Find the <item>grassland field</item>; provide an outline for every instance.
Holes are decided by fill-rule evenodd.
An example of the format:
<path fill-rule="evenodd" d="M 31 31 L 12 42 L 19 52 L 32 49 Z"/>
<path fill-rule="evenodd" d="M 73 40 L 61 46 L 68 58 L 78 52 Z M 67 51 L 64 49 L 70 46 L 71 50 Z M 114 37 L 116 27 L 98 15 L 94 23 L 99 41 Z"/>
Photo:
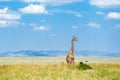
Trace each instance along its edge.
<path fill-rule="evenodd" d="M 113 58 L 111 57 L 76 57 L 75 60 L 75 65 L 68 67 L 65 61 L 65 57 L 0 57 L 0 80 L 120 80 L 120 58 L 118 57 Z M 91 69 L 89 69 L 83 70 L 79 68 L 78 69 L 79 63 L 79 62 L 83 62 L 93 68 Z"/>

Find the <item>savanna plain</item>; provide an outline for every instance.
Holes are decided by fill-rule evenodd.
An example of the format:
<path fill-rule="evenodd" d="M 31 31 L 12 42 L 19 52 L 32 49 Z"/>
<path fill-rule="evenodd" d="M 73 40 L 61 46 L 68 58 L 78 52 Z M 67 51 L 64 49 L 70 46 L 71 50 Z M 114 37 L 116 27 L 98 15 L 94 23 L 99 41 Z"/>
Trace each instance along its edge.
<path fill-rule="evenodd" d="M 65 57 L 0 57 L 0 80 L 120 80 L 120 58 L 118 57 L 113 58 L 109 57 L 76 57 L 75 60 L 75 64 L 68 67 L 68 66 L 65 61 Z M 81 61 L 83 64 L 82 66 L 80 63 Z"/>

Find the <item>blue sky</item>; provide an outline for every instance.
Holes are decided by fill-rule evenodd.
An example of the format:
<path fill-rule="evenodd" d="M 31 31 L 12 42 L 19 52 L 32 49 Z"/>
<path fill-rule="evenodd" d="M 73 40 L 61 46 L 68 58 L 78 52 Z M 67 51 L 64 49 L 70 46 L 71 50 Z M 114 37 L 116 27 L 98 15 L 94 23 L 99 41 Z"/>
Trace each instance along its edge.
<path fill-rule="evenodd" d="M 73 35 L 77 37 L 79 40 L 79 42 L 75 42 L 75 50 L 90 50 L 111 51 L 120 51 L 120 0 L 0 0 L 0 52 L 4 51 L 8 51 L 29 50 L 69 50 L 71 46 L 71 39 Z"/>

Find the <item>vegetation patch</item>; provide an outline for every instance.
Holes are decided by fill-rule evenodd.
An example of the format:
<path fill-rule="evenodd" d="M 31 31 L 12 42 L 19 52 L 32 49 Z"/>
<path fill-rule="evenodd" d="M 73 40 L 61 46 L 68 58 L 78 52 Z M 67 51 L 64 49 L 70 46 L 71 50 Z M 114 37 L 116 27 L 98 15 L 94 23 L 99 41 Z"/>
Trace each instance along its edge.
<path fill-rule="evenodd" d="M 68 67 L 68 65 L 64 63 L 60 63 L 58 64 L 48 64 L 44 65 L 36 64 L 24 64 L 8 65 L 0 65 L 0 80 L 120 80 L 120 65 L 118 64 L 91 64 L 79 63 L 79 66 L 78 64 L 72 65 L 70 66 L 72 67 Z"/>
<path fill-rule="evenodd" d="M 85 70 L 92 69 L 92 67 L 82 62 L 79 62 L 79 64 L 77 66 L 78 69 L 81 70 Z"/>

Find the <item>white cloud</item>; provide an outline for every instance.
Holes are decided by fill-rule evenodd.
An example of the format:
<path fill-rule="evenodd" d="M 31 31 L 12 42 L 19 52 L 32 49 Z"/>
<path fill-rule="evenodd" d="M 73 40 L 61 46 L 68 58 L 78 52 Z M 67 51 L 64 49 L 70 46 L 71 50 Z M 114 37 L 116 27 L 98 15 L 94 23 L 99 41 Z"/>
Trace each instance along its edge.
<path fill-rule="evenodd" d="M 30 23 L 29 26 L 33 27 L 33 31 L 34 30 L 46 31 L 50 29 L 50 27 L 48 26 L 39 26 L 39 24 L 35 23 Z"/>
<path fill-rule="evenodd" d="M 99 24 L 94 22 L 90 22 L 87 24 L 89 27 L 96 28 L 100 28 L 102 26 Z"/>
<path fill-rule="evenodd" d="M 99 15 L 104 15 L 106 13 L 98 11 L 95 13 Z"/>
<path fill-rule="evenodd" d="M 78 26 L 72 26 L 73 29 L 78 29 L 80 27 Z"/>
<path fill-rule="evenodd" d="M 58 35 L 54 34 L 51 34 L 50 37 L 56 37 Z"/>
<path fill-rule="evenodd" d="M 37 30 L 44 31 L 49 30 L 49 27 L 47 26 L 38 26 L 40 27 L 35 27 L 32 29 Z"/>
<path fill-rule="evenodd" d="M 36 4 L 29 4 L 27 7 L 21 8 L 18 10 L 24 13 L 36 14 L 40 14 L 38 13 L 43 14 L 47 14 L 48 12 L 45 8 L 45 6 Z"/>
<path fill-rule="evenodd" d="M 107 19 L 120 19 L 120 13 L 118 12 L 109 12 L 106 16 Z"/>
<path fill-rule="evenodd" d="M 56 9 L 52 10 L 49 12 L 53 14 L 54 13 L 58 13 L 71 14 L 72 15 L 80 18 L 83 17 L 80 12 L 68 10 L 65 10 Z"/>
<path fill-rule="evenodd" d="M 34 27 L 38 26 L 38 24 L 36 23 L 30 23 L 29 26 Z"/>
<path fill-rule="evenodd" d="M 21 23 L 18 21 L 21 17 L 20 14 L 14 11 L 10 10 L 6 7 L 2 9 L 0 9 L 0 27 L 4 28 L 5 27 L 14 27 L 19 25 Z"/>
<path fill-rule="evenodd" d="M 4 20 L 0 20 L 0 28 L 9 27 L 14 27 L 19 25 L 17 24 L 21 24 L 17 21 L 10 21 Z"/>
<path fill-rule="evenodd" d="M 77 17 L 82 17 L 82 16 L 79 12 L 67 10 L 66 11 L 62 11 L 67 13 L 70 14 L 71 14 Z"/>
<path fill-rule="evenodd" d="M 31 3 L 35 3 L 36 2 L 44 4 L 55 5 L 61 5 L 75 2 L 81 2 L 83 0 L 23 0 L 24 2 Z"/>
<path fill-rule="evenodd" d="M 19 14 L 16 12 L 10 10 L 6 7 L 7 8 L 0 9 L 0 21 L 1 19 L 8 20 L 17 20 L 21 18 L 20 14 Z"/>
<path fill-rule="evenodd" d="M 120 24 L 116 24 L 115 28 L 116 26 L 116 28 L 120 28 Z"/>
<path fill-rule="evenodd" d="M 120 8 L 120 0 L 91 0 L 89 1 L 91 5 L 97 6 L 101 8 L 115 8 L 113 7 L 117 8 L 115 7 Z"/>
<path fill-rule="evenodd" d="M 27 24 L 23 22 L 22 21 L 21 26 L 26 26 Z"/>
<path fill-rule="evenodd" d="M 44 19 L 42 19 L 41 22 L 44 23 L 47 21 Z"/>

